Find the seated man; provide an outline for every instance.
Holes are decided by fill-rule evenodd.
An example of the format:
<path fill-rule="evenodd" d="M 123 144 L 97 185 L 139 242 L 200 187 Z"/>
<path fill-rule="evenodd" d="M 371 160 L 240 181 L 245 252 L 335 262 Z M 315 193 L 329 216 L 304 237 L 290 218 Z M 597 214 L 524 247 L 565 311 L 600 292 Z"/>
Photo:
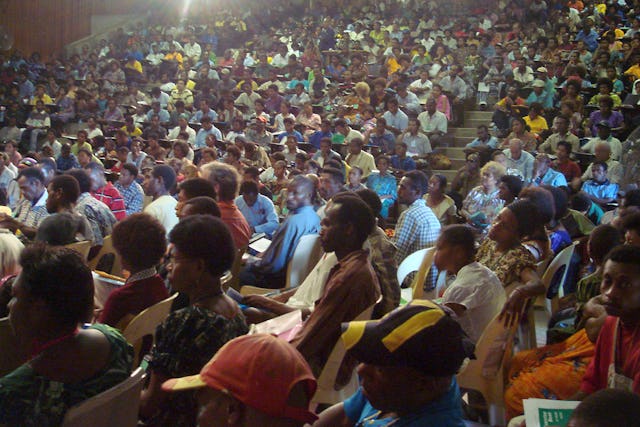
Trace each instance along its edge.
<path fill-rule="evenodd" d="M 563 174 L 551 168 L 551 158 L 546 154 L 541 153 L 536 156 L 534 166 L 532 185 L 537 186 L 544 185 L 548 185 L 556 187 L 563 186 L 567 186 L 567 182 Z"/>
<path fill-rule="evenodd" d="M 622 144 L 619 139 L 616 138 L 611 135 L 611 125 L 605 120 L 599 122 L 596 126 L 598 132 L 596 137 L 590 138 L 588 142 L 581 147 L 581 151 L 595 154 L 595 149 L 598 144 L 603 143 L 609 146 L 611 153 L 610 158 L 616 161 L 620 161 L 622 154 Z"/>
<path fill-rule="evenodd" d="M 484 148 L 497 149 L 498 143 L 496 137 L 491 135 L 487 126 L 483 124 L 477 127 L 477 137 L 471 142 L 466 145 L 465 148 Z"/>
<path fill-rule="evenodd" d="M 611 183 L 619 184 L 622 180 L 624 171 L 621 163 L 611 158 L 611 147 L 605 143 L 598 143 L 595 148 L 595 161 L 587 167 L 586 171 L 582 174 L 581 181 L 583 182 L 593 178 L 592 168 L 594 163 L 597 161 L 606 163 L 607 167 L 607 176 Z M 582 182 L 576 180 L 575 184 L 578 185 Z"/>
<path fill-rule="evenodd" d="M 448 274 L 455 275 L 455 280 L 447 286 L 442 303 L 455 312 L 458 321 L 467 335 L 476 343 L 486 327 L 503 307 L 506 299 L 505 291 L 500 280 L 490 269 L 475 261 L 475 240 L 474 231 L 466 225 L 452 225 L 443 229 L 436 245 L 434 264 L 440 271 L 446 270 Z"/>
<path fill-rule="evenodd" d="M 416 165 L 414 160 L 410 157 L 407 156 L 407 144 L 403 142 L 399 142 L 395 144 L 395 154 L 390 157 L 392 169 L 402 172 L 402 173 L 416 169 Z"/>
<path fill-rule="evenodd" d="M 593 178 L 585 182 L 582 187 L 582 191 L 589 196 L 592 201 L 602 206 L 615 201 L 618 193 L 619 188 L 618 184 L 611 183 L 607 176 L 607 171 L 608 167 L 606 162 L 596 161 L 591 166 Z"/>
<path fill-rule="evenodd" d="M 598 337 L 594 355 L 583 378 L 580 391 L 569 400 L 581 400 L 588 395 L 606 388 L 625 389 L 640 394 L 640 337 L 637 333 L 637 326 L 640 321 L 640 252 L 634 246 L 622 245 L 614 249 L 607 255 L 604 265 L 600 296 L 595 297 L 604 307 L 608 315 Z"/>
<path fill-rule="evenodd" d="M 379 321 L 351 322 L 343 325 L 342 339 L 348 351 L 347 355 L 359 359 L 358 373 L 361 379 L 361 386 L 355 394 L 346 400 L 322 412 L 314 427 L 323 427 L 364 425 L 387 426 L 436 426 L 459 427 L 464 426 L 460 393 L 455 376 L 465 358 L 473 355 L 473 345 L 465 335 L 461 327 L 440 308 L 428 301 L 416 300 L 406 306 L 394 311 Z"/>
<path fill-rule="evenodd" d="M 169 380 L 162 384 L 162 390 L 176 392 L 186 390 L 199 389 L 198 425 L 202 427 L 227 426 L 249 427 L 256 426 L 287 427 L 299 427 L 313 423 L 318 417 L 308 409 L 316 388 L 316 381 L 308 365 L 298 352 L 283 340 L 264 334 L 255 334 L 235 338 L 222 347 L 197 375 Z"/>
<path fill-rule="evenodd" d="M 251 181 L 244 181 L 240 186 L 240 196 L 235 199 L 236 205 L 247 221 L 253 234 L 263 233 L 270 238 L 279 225 L 278 217 L 273 202 L 268 198 L 259 193 L 258 183 Z"/>
<path fill-rule="evenodd" d="M 103 166 L 97 163 L 91 162 L 85 168 L 91 179 L 91 194 L 98 200 L 104 203 L 110 208 L 117 220 L 125 219 L 126 215 L 125 202 L 119 192 L 112 183 L 106 180 Z"/>
<path fill-rule="evenodd" d="M 379 283 L 368 257 L 368 252 L 362 248 L 365 241 L 375 226 L 375 220 L 371 209 L 358 196 L 346 194 L 334 197 L 330 206 L 326 211 L 326 217 L 322 220 L 321 243 L 325 252 L 335 252 L 338 263 L 330 272 L 322 295 L 316 303 L 313 311 L 291 342 L 302 354 L 309 363 L 316 374 L 320 373 L 340 335 L 340 323 L 347 321 L 351 321 L 374 304 L 380 295 Z M 338 372 L 337 383 L 346 384 L 355 366 L 355 360 L 346 356 Z"/>
<path fill-rule="evenodd" d="M 21 170 L 18 174 L 17 181 L 22 197 L 18 202 L 13 212 L 13 216 L 9 216 L 3 213 L 0 219 L 0 224 L 3 228 L 7 228 L 13 232 L 20 230 L 27 238 L 32 238 L 36 235 L 37 227 L 49 214 L 46 207 L 46 203 L 48 196 L 47 190 L 44 184 L 44 176 L 41 170 L 36 167 L 29 167 Z"/>
<path fill-rule="evenodd" d="M 318 234 L 320 227 L 320 220 L 313 208 L 311 199 L 314 189 L 313 181 L 303 176 L 299 175 L 292 180 L 288 186 L 286 206 L 291 213 L 275 232 L 271 243 L 265 252 L 258 258 L 250 259 L 241 271 L 239 276 L 241 284 L 277 289 L 285 286 L 287 265 L 293 254 L 301 237 L 308 234 Z"/>

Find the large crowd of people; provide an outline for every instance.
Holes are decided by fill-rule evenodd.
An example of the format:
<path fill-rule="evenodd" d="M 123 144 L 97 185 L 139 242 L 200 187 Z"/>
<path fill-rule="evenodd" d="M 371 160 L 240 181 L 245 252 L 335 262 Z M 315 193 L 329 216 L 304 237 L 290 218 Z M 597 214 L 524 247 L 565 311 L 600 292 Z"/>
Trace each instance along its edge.
<path fill-rule="evenodd" d="M 144 23 L 114 33 L 65 57 L 15 51 L 0 57 L 0 228 L 0 314 L 8 315 L 24 364 L 0 379 L 0 426 L 60 425 L 68 409 L 124 380 L 137 362 L 121 333 L 138 313 L 176 293 L 171 313 L 141 346 L 148 377 L 140 398 L 140 422 L 156 426 L 460 425 L 475 412 L 465 410 L 455 375 L 496 316 L 508 327 L 521 323 L 532 301 L 562 289 L 564 296 L 549 323 L 546 346 L 518 352 L 510 363 L 504 397 L 507 420 L 521 415 L 526 398 L 586 400 L 575 412 L 575 425 L 593 425 L 603 414 L 597 403 L 613 400 L 603 389 L 625 389 L 617 399 L 640 408 L 627 392 L 640 393 L 640 251 L 640 146 L 636 129 L 640 121 L 640 17 L 637 2 L 603 3 L 579 0 L 492 1 L 487 4 L 357 0 L 349 3 L 328 0 L 292 6 L 287 2 L 190 2 L 186 10 L 151 10 Z M 361 382 L 357 394 L 316 414 L 309 409 L 319 375 L 339 339 L 348 351 L 338 370 L 336 384 L 343 387 L 357 371 Z M 86 260 L 67 246 L 88 240 L 90 261 L 111 243 L 122 267 L 124 284 L 98 304 Z M 438 300 L 401 301 L 401 289 L 415 278 L 398 283 L 398 266 L 414 252 L 435 247 L 433 266 L 417 286 L 434 292 Z M 287 289 L 287 268 L 302 237 L 317 234 L 324 253 L 297 288 Z M 299 309 L 303 320 L 287 341 L 249 332 L 249 326 Z M 576 249 L 561 283 L 543 284 L 540 267 L 572 244 Z M 227 273 L 245 253 L 234 279 L 239 285 L 273 289 L 273 293 L 240 297 L 227 290 Z M 263 252 L 247 248 L 261 236 L 271 241 Z M 115 263 L 114 257 L 99 259 L 98 270 Z M 373 321 L 353 322 L 371 308 Z"/>

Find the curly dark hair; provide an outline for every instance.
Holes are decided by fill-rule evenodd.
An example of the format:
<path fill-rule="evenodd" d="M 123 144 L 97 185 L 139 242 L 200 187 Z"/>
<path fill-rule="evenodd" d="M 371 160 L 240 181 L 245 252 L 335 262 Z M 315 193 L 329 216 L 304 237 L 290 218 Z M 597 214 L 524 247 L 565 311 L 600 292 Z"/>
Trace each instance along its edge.
<path fill-rule="evenodd" d="M 22 253 L 20 259 L 22 270 L 19 280 L 31 299 L 42 300 L 51 309 L 50 314 L 59 325 L 65 327 L 73 327 L 79 323 L 90 320 L 93 311 L 94 285 L 91 271 L 79 253 L 70 248 L 48 246 L 43 243 L 37 242 L 26 247 Z"/>
<path fill-rule="evenodd" d="M 186 218 L 179 222 L 172 230 L 169 235 L 169 240 L 181 253 L 190 258 L 203 260 L 209 273 L 215 277 L 221 277 L 226 271 L 230 269 L 235 258 L 236 249 L 230 232 L 226 224 L 219 219 L 209 215 L 194 215 Z"/>
<path fill-rule="evenodd" d="M 112 232 L 112 239 L 115 250 L 121 255 L 123 262 L 131 268 L 138 271 L 145 269 L 150 268 L 159 263 L 166 250 L 167 245 L 165 228 L 156 218 L 144 213 L 136 213 L 129 216 L 115 225 Z"/>

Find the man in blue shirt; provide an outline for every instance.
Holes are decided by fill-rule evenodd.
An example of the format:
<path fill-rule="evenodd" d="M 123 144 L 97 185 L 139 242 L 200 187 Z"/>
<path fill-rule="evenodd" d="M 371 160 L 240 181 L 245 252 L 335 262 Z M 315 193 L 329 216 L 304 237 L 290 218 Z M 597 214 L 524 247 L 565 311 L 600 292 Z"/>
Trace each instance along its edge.
<path fill-rule="evenodd" d="M 214 110 L 210 109 L 208 100 L 202 99 L 200 102 L 200 109 L 191 117 L 190 123 L 201 123 L 203 117 L 209 117 L 212 122 L 216 121 L 218 117 L 217 113 Z"/>
<path fill-rule="evenodd" d="M 320 129 L 309 136 L 308 141 L 309 143 L 319 150 L 321 147 L 320 141 L 324 138 L 328 138 L 331 139 L 333 135 L 331 131 L 331 124 L 329 120 L 324 119 L 321 123 Z"/>
<path fill-rule="evenodd" d="M 498 144 L 497 140 L 494 136 L 490 135 L 487 125 L 479 125 L 477 128 L 477 137 L 471 142 L 464 147 L 467 148 L 473 148 L 477 147 L 479 148 L 484 147 L 488 147 L 492 149 L 496 149 Z"/>
<path fill-rule="evenodd" d="M 293 119 L 289 117 L 286 117 L 283 122 L 285 127 L 285 131 L 279 134 L 278 137 L 279 142 L 286 141 L 286 137 L 290 135 L 295 136 L 298 142 L 304 142 L 304 139 L 301 133 L 294 129 L 295 123 Z"/>
<path fill-rule="evenodd" d="M 582 187 L 582 191 L 589 196 L 592 201 L 602 206 L 615 201 L 619 190 L 618 184 L 610 183 L 607 176 L 607 172 L 608 166 L 606 162 L 600 161 L 594 161 L 591 168 L 593 178 L 585 182 Z"/>
<path fill-rule="evenodd" d="M 320 219 L 313 208 L 311 200 L 315 187 L 313 181 L 303 175 L 296 175 L 288 186 L 286 206 L 290 214 L 275 232 L 271 243 L 261 257 L 249 259 L 239 275 L 240 283 L 244 285 L 249 285 L 275 289 L 283 288 L 286 283 L 286 275 L 287 265 L 293 254 L 301 237 L 308 234 L 318 234 L 320 229 Z"/>
<path fill-rule="evenodd" d="M 361 386 L 353 396 L 321 413 L 316 425 L 323 426 L 349 425 L 421 427 L 425 426 L 442 427 L 464 427 L 459 388 L 454 377 L 465 358 L 473 355 L 473 345 L 458 323 L 432 302 L 425 300 L 415 300 L 407 305 L 392 312 L 381 320 L 357 321 L 342 324 L 343 333 L 341 337 L 349 354 L 361 362 L 357 369 Z"/>
<path fill-rule="evenodd" d="M 201 118 L 202 128 L 197 132 L 195 142 L 194 149 L 204 148 L 207 147 L 206 141 L 206 137 L 211 134 L 214 135 L 217 141 L 222 141 L 223 137 L 221 131 L 214 126 L 212 124 L 210 117 L 205 116 Z"/>
<path fill-rule="evenodd" d="M 567 182 L 566 179 L 562 173 L 551 168 L 551 160 L 547 154 L 538 154 L 534 163 L 534 170 L 533 174 L 532 185 L 537 186 L 544 185 L 548 185 L 556 187 L 563 186 L 567 186 Z"/>
<path fill-rule="evenodd" d="M 273 233 L 279 226 L 278 216 L 275 209 L 273 202 L 268 198 L 259 193 L 259 188 L 257 183 L 253 181 L 244 181 L 240 187 L 240 196 L 236 198 L 235 203 L 247 221 L 253 234 L 260 233 L 264 233 L 267 237 L 271 238 Z"/>
<path fill-rule="evenodd" d="M 395 144 L 395 154 L 391 158 L 391 167 L 395 170 L 404 172 L 414 170 L 416 169 L 416 165 L 414 160 L 410 157 L 407 156 L 407 145 L 403 142 L 399 142 Z"/>
<path fill-rule="evenodd" d="M 579 41 L 583 41 L 590 52 L 594 52 L 598 46 L 598 33 L 592 28 L 593 22 L 591 18 L 586 18 L 583 22 L 583 28 L 578 33 L 575 38 L 576 42 Z"/>

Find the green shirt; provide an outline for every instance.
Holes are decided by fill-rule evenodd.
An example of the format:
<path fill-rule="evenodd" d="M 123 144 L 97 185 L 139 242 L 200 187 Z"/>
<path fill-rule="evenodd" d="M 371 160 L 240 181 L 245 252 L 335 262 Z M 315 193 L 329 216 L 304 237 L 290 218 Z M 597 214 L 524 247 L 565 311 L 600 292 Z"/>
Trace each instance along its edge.
<path fill-rule="evenodd" d="M 0 424 L 15 427 L 53 427 L 61 424 L 68 409 L 120 383 L 130 376 L 133 357 L 133 349 L 116 329 L 100 324 L 95 324 L 88 327 L 103 333 L 107 338 L 111 346 L 111 357 L 103 370 L 92 378 L 78 383 L 70 384 L 53 381 L 35 372 L 28 362 L 11 373 L 0 379 Z"/>

